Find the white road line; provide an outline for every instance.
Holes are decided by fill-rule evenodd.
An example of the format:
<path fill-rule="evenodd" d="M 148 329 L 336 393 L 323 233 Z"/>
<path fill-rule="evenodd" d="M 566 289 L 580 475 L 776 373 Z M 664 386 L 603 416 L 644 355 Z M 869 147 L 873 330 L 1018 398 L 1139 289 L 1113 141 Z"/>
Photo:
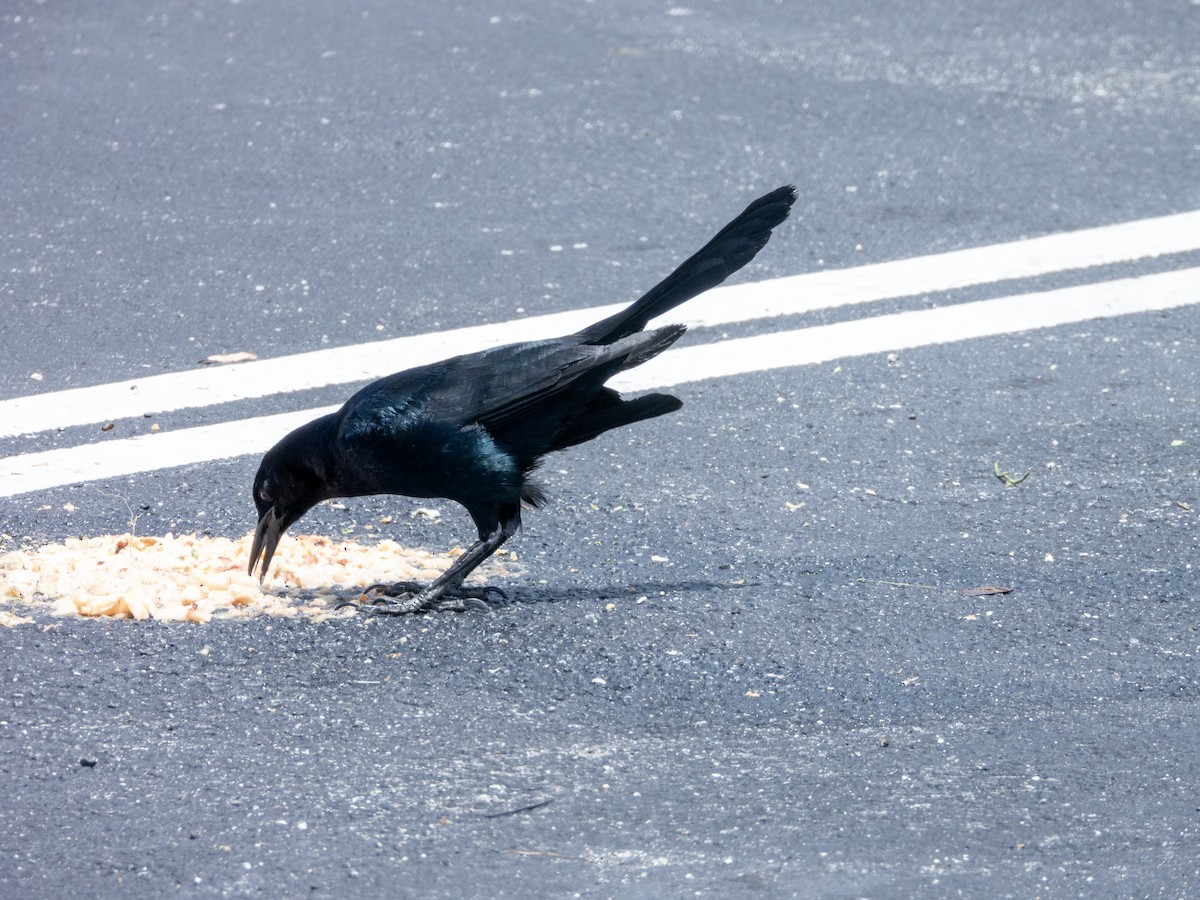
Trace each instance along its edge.
<path fill-rule="evenodd" d="M 553 337 L 574 332 L 618 310 L 623 303 L 316 351 L 221 368 L 192 370 L 0 401 L 0 438 L 171 411 L 373 379 L 408 367 L 511 342 Z M 666 318 L 692 326 L 717 326 L 761 318 L 799 314 L 817 309 L 859 304 L 1200 249 L 1200 210 L 1179 214 L 910 259 L 721 287 L 695 300 Z"/>
<path fill-rule="evenodd" d="M 889 315 L 686 348 L 656 358 L 607 382 L 615 388 L 629 392 L 671 387 L 681 383 L 893 351 L 1046 328 L 1090 320 L 1200 304 L 1200 267 L 1171 272 Z"/>
<path fill-rule="evenodd" d="M 871 318 L 673 350 L 609 382 L 623 390 L 648 390 L 716 377 L 831 361 L 836 359 L 1052 327 L 1095 319 L 1161 310 L 1200 303 L 1200 267 L 1178 271 Z M 0 460 L 0 496 L 10 496 L 76 483 L 262 452 L 292 428 L 337 407 L 327 407 L 18 456 Z"/>

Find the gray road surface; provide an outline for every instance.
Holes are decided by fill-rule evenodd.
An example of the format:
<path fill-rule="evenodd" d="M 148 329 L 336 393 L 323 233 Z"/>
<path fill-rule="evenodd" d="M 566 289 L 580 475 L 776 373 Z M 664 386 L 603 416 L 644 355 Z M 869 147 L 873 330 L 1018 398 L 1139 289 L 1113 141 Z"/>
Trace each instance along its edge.
<path fill-rule="evenodd" d="M 5 896 L 1186 897 L 1200 891 L 1197 377 L 1200 307 L 1000 336 L 682 385 L 683 410 L 552 459 L 544 479 L 554 500 L 514 542 L 525 571 L 492 613 L 310 623 L 262 619 L 197 626 L 41 619 L 0 634 L 0 893 Z M 12 0 L 0 22 L 0 349 L 0 399 L 192 368 L 207 354 L 251 349 L 262 358 L 629 299 L 656 281 L 758 192 L 795 181 L 797 213 L 740 279 L 755 280 L 865 264 L 1200 209 L 1200 6 L 1181 0 L 993 4 L 603 3 L 95 3 Z M 4 549 L 127 528 L 129 502 L 143 533 L 189 530 L 237 537 L 252 526 L 251 457 L 0 499 Z M 1198 265 L 1193 253 L 725 328 L 730 338 Z M 440 550 L 469 536 L 467 519 L 446 506 L 441 524 L 409 520 L 409 500 L 374 498 L 313 512 L 307 530 L 346 531 L 396 512 L 395 539 Z M 156 416 L 164 430 L 339 401 L 346 387 Z M 4 456 L 105 438 L 90 427 L 4 439 Z M 1031 478 L 1008 488 L 992 475 L 995 462 Z M 1012 594 L 964 598 L 957 590 L 998 583 Z M 119 421 L 116 437 L 149 426 Z"/>

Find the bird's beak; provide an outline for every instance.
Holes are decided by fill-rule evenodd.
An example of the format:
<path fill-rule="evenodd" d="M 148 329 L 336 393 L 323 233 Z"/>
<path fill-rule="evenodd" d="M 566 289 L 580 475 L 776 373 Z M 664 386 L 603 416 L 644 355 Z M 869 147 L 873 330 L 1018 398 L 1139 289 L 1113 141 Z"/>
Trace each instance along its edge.
<path fill-rule="evenodd" d="M 260 518 L 256 529 L 250 555 L 248 574 L 253 575 L 260 556 L 262 557 L 259 579 L 261 583 L 267 573 L 273 556 L 283 531 L 282 524 L 282 518 L 274 505 Z"/>

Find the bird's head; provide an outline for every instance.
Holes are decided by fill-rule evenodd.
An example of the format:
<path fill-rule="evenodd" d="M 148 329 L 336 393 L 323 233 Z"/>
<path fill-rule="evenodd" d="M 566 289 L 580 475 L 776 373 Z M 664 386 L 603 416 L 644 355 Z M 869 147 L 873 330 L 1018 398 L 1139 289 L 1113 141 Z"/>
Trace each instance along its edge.
<path fill-rule="evenodd" d="M 254 480 L 253 495 L 259 517 L 250 554 L 248 573 L 253 575 L 261 557 L 259 580 L 265 578 L 280 539 L 285 531 L 317 503 L 334 495 L 322 465 L 316 463 L 306 451 L 308 442 L 296 438 L 303 434 L 301 429 L 285 438 L 264 456 Z"/>

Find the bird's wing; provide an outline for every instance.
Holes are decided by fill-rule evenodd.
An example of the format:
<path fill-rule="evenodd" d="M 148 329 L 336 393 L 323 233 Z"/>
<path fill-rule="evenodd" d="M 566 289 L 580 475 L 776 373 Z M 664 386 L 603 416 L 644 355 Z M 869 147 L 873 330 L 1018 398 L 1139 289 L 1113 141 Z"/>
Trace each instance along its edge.
<path fill-rule="evenodd" d="M 493 432 L 528 415 L 577 385 L 580 379 L 591 375 L 602 383 L 630 351 L 629 347 L 583 345 L 572 339 L 556 339 L 502 347 L 456 359 L 447 378 L 431 392 L 428 412 L 437 418 L 466 424 L 479 424 Z"/>
<path fill-rule="evenodd" d="M 678 333 L 641 333 L 607 345 L 581 344 L 573 337 L 504 346 L 397 373 L 367 385 L 347 401 L 341 412 L 340 434 L 347 438 L 400 433 L 418 423 L 437 423 L 458 428 L 478 424 L 493 433 L 532 415 L 573 388 L 584 388 L 588 395 L 616 371 L 657 352 L 678 337 Z"/>

